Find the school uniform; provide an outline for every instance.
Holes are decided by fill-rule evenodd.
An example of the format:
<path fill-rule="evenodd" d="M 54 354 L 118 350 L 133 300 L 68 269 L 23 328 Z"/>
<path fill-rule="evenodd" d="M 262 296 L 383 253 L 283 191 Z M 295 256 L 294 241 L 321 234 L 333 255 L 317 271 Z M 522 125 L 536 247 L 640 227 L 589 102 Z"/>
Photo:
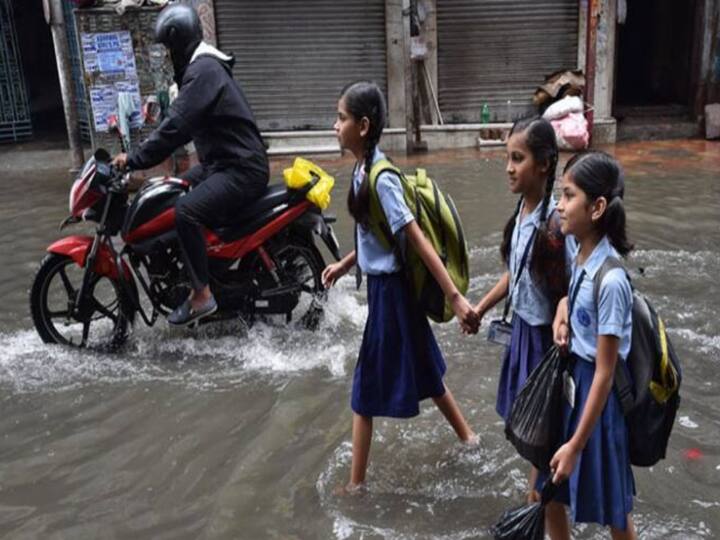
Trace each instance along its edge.
<path fill-rule="evenodd" d="M 541 223 L 542 204 L 538 204 L 530 214 L 520 219 L 525 206 L 523 201 L 517 214 L 511 239 L 508 270 L 510 277 L 510 306 L 513 311 L 511 341 L 504 354 L 500 377 L 496 402 L 496 411 L 507 422 L 515 397 L 524 384 L 528 376 L 539 363 L 552 343 L 552 323 L 555 309 L 544 290 L 535 283 L 530 271 L 534 242 Z M 550 198 L 547 210 L 548 220 L 552 214 L 556 205 L 554 198 Z M 571 259 L 567 254 L 566 263 Z"/>
<path fill-rule="evenodd" d="M 393 251 L 385 249 L 371 231 L 358 225 L 356 229 L 356 261 L 367 280 L 368 315 L 353 379 L 351 405 L 354 412 L 363 416 L 413 417 L 419 414 L 419 401 L 429 397 L 441 397 L 445 392 L 443 377 L 447 367 L 424 312 L 417 307 L 401 262 Z M 414 219 L 404 200 L 399 178 L 390 172 L 379 174 L 377 182 L 378 197 L 393 235 L 400 233 L 400 242 L 404 241 L 402 229 Z M 358 192 L 362 183 L 364 171 L 361 165 L 353 173 L 353 189 Z M 376 148 L 372 163 L 386 157 Z"/>
<path fill-rule="evenodd" d="M 576 430 L 582 415 L 594 377 L 598 335 L 618 336 L 620 343 L 618 361 L 624 362 L 630 349 L 632 330 L 632 291 L 624 270 L 620 268 L 609 271 L 604 278 L 599 290 L 598 306 L 595 301 L 593 279 L 607 257 L 618 255 L 605 236 L 582 266 L 574 264 L 569 292 L 571 304 L 570 322 L 571 332 L 570 345 L 572 378 L 575 386 L 573 407 L 566 396 L 563 400 L 563 416 L 565 440 L 569 440 Z M 576 465 L 567 482 L 562 484 L 555 499 L 570 506 L 573 522 L 590 522 L 625 530 L 627 523 L 626 516 L 632 511 L 635 486 L 630 462 L 627 426 L 617 394 L 613 389 L 585 447 L 578 458 Z M 541 474 L 538 485 L 545 481 Z"/>

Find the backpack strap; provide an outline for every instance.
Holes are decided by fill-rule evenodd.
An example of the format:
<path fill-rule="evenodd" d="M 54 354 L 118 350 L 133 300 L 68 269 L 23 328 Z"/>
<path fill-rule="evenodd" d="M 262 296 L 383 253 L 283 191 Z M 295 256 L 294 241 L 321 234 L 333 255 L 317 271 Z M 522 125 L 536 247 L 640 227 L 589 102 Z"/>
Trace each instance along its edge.
<path fill-rule="evenodd" d="M 614 376 L 614 386 L 618 396 L 624 416 L 628 414 L 635 404 L 634 397 L 634 387 L 627 369 L 619 359 L 617 361 Z M 608 272 L 616 268 L 622 268 L 629 280 L 631 280 L 622 262 L 616 257 L 611 256 L 606 259 L 596 273 L 593 280 L 593 296 L 596 304 L 596 308 L 599 313 L 599 303 L 600 289 L 603 281 Z"/>
<path fill-rule="evenodd" d="M 396 243 L 379 199 L 377 188 L 377 182 L 380 175 L 385 172 L 389 172 L 397 176 L 402 183 L 403 176 L 401 170 L 390 162 L 386 157 L 374 163 L 371 168 L 369 177 L 370 199 L 370 204 L 369 227 L 384 248 L 390 250 L 396 247 Z"/>

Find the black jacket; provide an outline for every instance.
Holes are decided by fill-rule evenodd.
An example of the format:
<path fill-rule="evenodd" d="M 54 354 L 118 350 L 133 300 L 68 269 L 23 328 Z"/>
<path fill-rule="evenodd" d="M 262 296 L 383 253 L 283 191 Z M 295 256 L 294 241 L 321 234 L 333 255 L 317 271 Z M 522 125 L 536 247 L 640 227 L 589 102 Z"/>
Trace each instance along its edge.
<path fill-rule="evenodd" d="M 170 107 L 167 116 L 142 144 L 128 154 L 128 166 L 134 170 L 146 169 L 158 164 L 168 157 L 176 148 L 193 140 L 200 163 L 209 168 L 223 168 L 229 166 L 254 169 L 267 175 L 269 170 L 266 151 L 252 113 L 243 92 L 232 76 L 230 64 L 215 56 L 206 54 L 199 56 L 188 65 L 183 75 L 178 96 Z"/>

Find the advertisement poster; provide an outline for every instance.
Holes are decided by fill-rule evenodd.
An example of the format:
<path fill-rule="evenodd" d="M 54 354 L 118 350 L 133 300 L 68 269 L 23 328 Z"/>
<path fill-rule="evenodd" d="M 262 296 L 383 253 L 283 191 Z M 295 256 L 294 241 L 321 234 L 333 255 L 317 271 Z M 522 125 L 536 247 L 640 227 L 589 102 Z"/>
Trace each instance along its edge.
<path fill-rule="evenodd" d="M 87 77 L 91 82 L 89 91 L 93 114 L 95 130 L 99 132 L 107 132 L 109 117 L 116 114 L 119 120 L 122 113 L 129 118 L 130 127 L 137 128 L 142 126 L 141 101 L 134 53 L 130 33 L 126 31 L 104 33 L 81 33 L 81 45 L 83 50 L 84 68 Z M 121 93 L 126 93 L 132 98 L 128 102 L 132 103 L 128 110 L 118 111 L 118 98 Z"/>

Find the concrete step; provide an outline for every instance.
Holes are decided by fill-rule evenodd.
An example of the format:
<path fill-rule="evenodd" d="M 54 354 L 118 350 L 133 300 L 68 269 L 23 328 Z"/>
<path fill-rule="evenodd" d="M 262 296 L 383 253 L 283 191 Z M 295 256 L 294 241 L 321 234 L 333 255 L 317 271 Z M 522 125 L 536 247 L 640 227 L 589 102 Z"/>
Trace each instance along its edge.
<path fill-rule="evenodd" d="M 662 118 L 646 118 L 642 119 L 636 118 L 627 118 L 617 123 L 617 140 L 655 140 L 700 137 L 700 125 L 696 122 L 664 117 Z"/>
<path fill-rule="evenodd" d="M 648 105 L 636 106 L 620 105 L 615 107 L 613 115 L 618 119 L 633 118 L 674 118 L 689 119 L 689 110 L 687 106 L 679 104 L 664 104 L 662 105 Z"/>

